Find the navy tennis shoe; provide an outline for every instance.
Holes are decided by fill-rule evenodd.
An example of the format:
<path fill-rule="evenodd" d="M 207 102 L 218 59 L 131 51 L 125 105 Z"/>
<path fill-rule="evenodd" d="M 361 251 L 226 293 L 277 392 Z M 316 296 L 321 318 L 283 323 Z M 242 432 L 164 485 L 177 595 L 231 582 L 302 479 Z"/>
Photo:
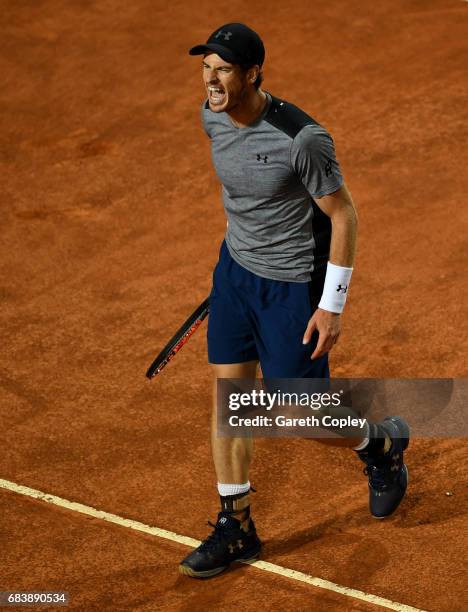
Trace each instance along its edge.
<path fill-rule="evenodd" d="M 209 578 L 222 572 L 233 562 L 251 562 L 257 559 L 261 550 L 261 543 L 257 535 L 253 521 L 249 518 L 249 530 L 245 531 L 241 526 L 240 521 L 234 518 L 229 513 L 219 512 L 216 525 L 210 524 L 215 529 L 202 544 L 186 557 L 179 566 L 180 573 L 197 578 Z"/>
<path fill-rule="evenodd" d="M 409 425 L 400 417 L 387 417 L 380 425 L 385 431 L 391 440 L 391 446 L 388 452 L 380 455 L 370 456 L 364 452 L 358 453 L 360 458 L 366 465 L 364 472 L 369 478 L 369 508 L 373 517 L 381 519 L 390 515 L 396 510 L 404 496 L 408 485 L 408 470 L 403 460 L 403 452 L 408 447 L 410 434 Z"/>

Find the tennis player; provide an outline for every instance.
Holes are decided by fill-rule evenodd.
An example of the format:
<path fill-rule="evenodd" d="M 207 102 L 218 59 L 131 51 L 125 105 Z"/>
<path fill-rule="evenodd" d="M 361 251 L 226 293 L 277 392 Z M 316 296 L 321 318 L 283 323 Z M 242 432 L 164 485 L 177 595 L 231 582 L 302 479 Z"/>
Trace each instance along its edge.
<path fill-rule="evenodd" d="M 357 217 L 352 198 L 344 182 L 331 136 L 320 124 L 296 106 L 261 89 L 265 51 L 260 35 L 241 23 L 229 23 L 216 29 L 205 43 L 191 48 L 190 55 L 202 55 L 203 82 L 207 97 L 202 107 L 202 123 L 211 142 L 213 163 L 222 186 L 222 196 L 228 224 L 213 277 L 208 328 L 208 358 L 213 367 L 215 384 L 212 430 L 212 449 L 221 504 L 217 521 L 207 539 L 181 562 L 180 571 L 189 576 L 205 578 L 218 574 L 235 561 L 247 561 L 258 558 L 261 546 L 250 512 L 250 489 L 249 470 L 252 454 L 252 439 L 218 437 L 216 418 L 216 379 L 221 378 L 255 379 L 259 362 L 264 378 L 329 378 L 328 354 L 339 338 L 343 312 L 353 269 L 357 228 Z M 394 512 L 406 492 L 408 473 L 402 455 L 409 442 L 409 427 L 400 417 L 388 417 L 381 424 L 369 423 L 361 439 L 343 438 L 338 443 L 350 446 L 364 463 L 369 485 L 370 511 L 374 517 L 383 518 Z"/>

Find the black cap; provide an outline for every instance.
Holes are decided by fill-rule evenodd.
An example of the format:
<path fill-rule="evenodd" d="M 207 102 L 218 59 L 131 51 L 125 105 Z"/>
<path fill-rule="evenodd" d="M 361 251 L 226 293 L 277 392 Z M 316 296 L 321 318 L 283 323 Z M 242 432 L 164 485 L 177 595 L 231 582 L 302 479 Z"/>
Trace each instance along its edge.
<path fill-rule="evenodd" d="M 205 54 L 211 51 L 218 54 L 221 58 L 230 63 L 236 64 L 255 65 L 262 66 L 265 56 L 265 51 L 263 43 L 261 39 L 257 33 L 245 25 L 240 23 L 230 23 L 224 25 L 213 32 L 208 39 L 206 43 L 198 45 L 190 49 L 189 55 L 198 55 Z"/>

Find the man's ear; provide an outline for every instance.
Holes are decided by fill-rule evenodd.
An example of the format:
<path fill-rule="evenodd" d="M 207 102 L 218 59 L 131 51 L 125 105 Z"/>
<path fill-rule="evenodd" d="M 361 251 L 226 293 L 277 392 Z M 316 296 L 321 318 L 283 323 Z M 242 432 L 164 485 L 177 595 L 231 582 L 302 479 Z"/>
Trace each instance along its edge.
<path fill-rule="evenodd" d="M 260 67 L 257 65 L 255 65 L 250 68 L 249 69 L 248 74 L 248 78 L 249 82 L 253 84 L 256 80 L 258 76 L 260 71 Z"/>

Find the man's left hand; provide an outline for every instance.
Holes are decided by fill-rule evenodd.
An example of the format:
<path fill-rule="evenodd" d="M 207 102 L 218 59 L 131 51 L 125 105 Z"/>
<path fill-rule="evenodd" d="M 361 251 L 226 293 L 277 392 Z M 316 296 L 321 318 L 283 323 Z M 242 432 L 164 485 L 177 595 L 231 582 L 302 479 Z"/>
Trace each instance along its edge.
<path fill-rule="evenodd" d="M 312 360 L 320 357 L 331 350 L 334 345 L 338 340 L 341 330 L 341 315 L 318 308 L 309 321 L 303 339 L 304 344 L 310 342 L 314 330 L 318 330 L 319 336 L 315 350 L 311 356 Z"/>

